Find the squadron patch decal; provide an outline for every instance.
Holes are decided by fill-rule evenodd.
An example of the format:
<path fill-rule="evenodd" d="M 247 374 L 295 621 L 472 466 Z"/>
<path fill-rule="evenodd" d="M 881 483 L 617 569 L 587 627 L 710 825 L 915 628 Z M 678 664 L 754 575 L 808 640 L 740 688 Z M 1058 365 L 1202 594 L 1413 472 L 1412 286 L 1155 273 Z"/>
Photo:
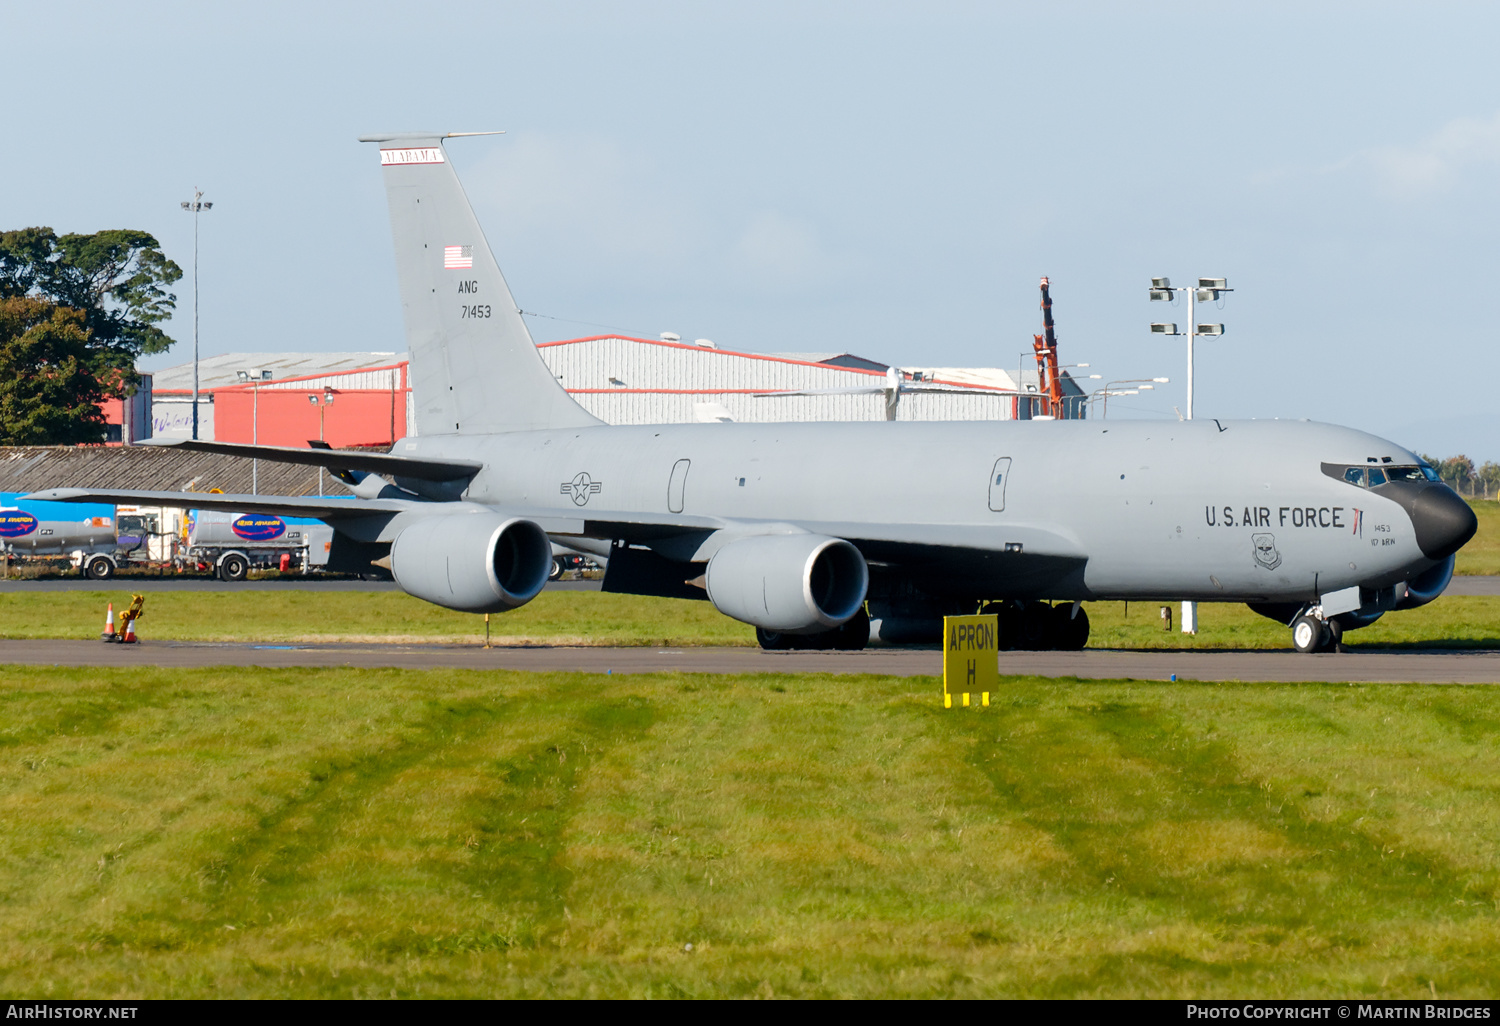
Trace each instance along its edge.
<path fill-rule="evenodd" d="M 1274 570 L 1282 563 L 1282 558 L 1276 548 L 1274 535 L 1269 533 L 1257 533 L 1252 536 L 1254 556 L 1257 563 L 1268 570 Z"/>

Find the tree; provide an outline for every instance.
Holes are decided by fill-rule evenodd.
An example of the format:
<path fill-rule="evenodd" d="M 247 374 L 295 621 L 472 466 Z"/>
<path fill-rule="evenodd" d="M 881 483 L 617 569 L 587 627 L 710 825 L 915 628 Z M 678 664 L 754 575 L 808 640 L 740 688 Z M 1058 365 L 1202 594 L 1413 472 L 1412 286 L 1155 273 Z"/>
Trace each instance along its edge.
<path fill-rule="evenodd" d="M 1461 491 L 1464 485 L 1468 484 L 1472 495 L 1472 484 L 1476 471 L 1473 461 L 1463 454 L 1443 460 L 1437 467 L 1440 477 L 1456 491 Z"/>
<path fill-rule="evenodd" d="M 175 296 L 166 290 L 183 276 L 180 267 L 164 256 L 156 239 L 148 233 L 124 229 L 58 236 L 51 228 L 37 227 L 0 233 L 0 303 L 6 304 L 0 325 L 0 436 L 6 444 L 73 443 L 102 440 L 104 422 L 97 405 L 105 399 L 127 397 L 140 381 L 134 367 L 139 356 L 166 351 L 174 342 L 158 326 L 175 309 Z"/>
<path fill-rule="evenodd" d="M 1500 465 L 1492 461 L 1487 461 L 1479 468 L 1478 477 L 1484 487 L 1484 498 L 1490 498 L 1500 492 Z"/>
<path fill-rule="evenodd" d="M 100 441 L 106 425 L 98 404 L 113 394 L 123 394 L 122 374 L 105 355 L 93 348 L 83 312 L 25 296 L 0 299 L 0 445 L 74 444 Z"/>

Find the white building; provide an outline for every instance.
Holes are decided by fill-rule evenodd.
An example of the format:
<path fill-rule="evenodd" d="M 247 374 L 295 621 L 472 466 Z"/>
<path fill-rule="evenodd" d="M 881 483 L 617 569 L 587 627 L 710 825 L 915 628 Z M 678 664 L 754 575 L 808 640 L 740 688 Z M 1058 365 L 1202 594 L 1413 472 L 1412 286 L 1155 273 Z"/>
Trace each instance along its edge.
<path fill-rule="evenodd" d="M 538 348 L 545 363 L 573 398 L 600 419 L 613 424 L 642 424 L 726 420 L 741 422 L 886 420 L 887 366 L 848 353 L 754 354 L 719 349 L 710 343 L 693 344 L 616 336 L 596 336 L 541 344 Z M 913 385 L 934 384 L 966 389 L 951 393 L 902 393 L 897 406 L 897 420 L 1000 420 L 1031 417 L 1033 404 L 1026 396 L 1039 396 L 1035 371 L 1019 382 L 1000 368 L 903 368 L 902 380 Z M 1065 374 L 1064 390 L 1069 399 L 1082 399 L 1081 389 Z M 825 392 L 816 395 L 768 396 L 766 392 Z M 1077 401 L 1068 404 L 1069 413 L 1082 409 Z M 870 390 L 870 394 L 846 394 L 857 389 Z"/>
<path fill-rule="evenodd" d="M 849 353 L 746 353 L 720 349 L 705 341 L 696 344 L 610 335 L 539 344 L 538 354 L 570 395 L 590 412 L 610 424 L 713 422 L 857 421 L 885 419 L 889 367 Z M 358 352 L 350 353 L 233 353 L 204 358 L 199 365 L 199 435 L 200 439 L 300 446 L 308 437 L 325 437 L 334 445 L 379 443 L 415 431 L 405 353 Z M 902 392 L 895 407 L 897 420 L 1022 420 L 1045 411 L 1034 370 L 1013 374 L 999 368 L 901 368 L 900 381 L 909 386 L 949 386 L 962 392 Z M 192 417 L 192 363 L 156 371 L 152 384 L 151 433 L 158 437 L 189 437 Z M 1083 392 L 1064 372 L 1065 414 L 1071 417 L 1083 412 Z M 337 400 L 319 408 L 326 390 Z M 777 395 L 789 391 L 821 394 Z"/>

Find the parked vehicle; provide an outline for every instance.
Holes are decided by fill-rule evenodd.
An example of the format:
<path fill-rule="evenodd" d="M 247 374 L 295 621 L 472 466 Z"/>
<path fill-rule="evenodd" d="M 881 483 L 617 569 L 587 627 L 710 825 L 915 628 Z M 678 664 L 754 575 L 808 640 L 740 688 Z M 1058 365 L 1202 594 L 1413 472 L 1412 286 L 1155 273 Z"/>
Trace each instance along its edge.
<path fill-rule="evenodd" d="M 252 568 L 294 569 L 304 572 L 326 565 L 332 541 L 332 529 L 318 522 L 269 515 L 195 511 L 189 515 L 185 559 L 201 569 L 214 569 L 216 577 L 226 581 L 244 580 Z"/>
<path fill-rule="evenodd" d="M 8 560 L 44 559 L 48 557 L 71 557 L 72 563 L 88 576 L 104 579 L 112 577 L 116 565 L 113 557 L 118 547 L 113 507 L 103 505 L 82 507 L 70 504 L 29 501 L 25 506 L 0 502 L 0 550 Z"/>
<path fill-rule="evenodd" d="M 548 579 L 552 581 L 560 580 L 566 572 L 577 571 L 598 570 L 607 560 L 578 552 L 572 549 L 553 543 L 552 547 L 553 555 L 552 565 L 549 570 Z"/>

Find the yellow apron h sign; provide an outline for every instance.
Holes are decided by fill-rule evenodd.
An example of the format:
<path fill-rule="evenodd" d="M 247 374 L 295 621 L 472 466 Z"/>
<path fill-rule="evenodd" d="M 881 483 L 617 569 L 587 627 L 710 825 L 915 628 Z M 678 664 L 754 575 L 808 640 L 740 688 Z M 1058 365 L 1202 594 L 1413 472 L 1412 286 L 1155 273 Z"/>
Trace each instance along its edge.
<path fill-rule="evenodd" d="M 970 705 L 970 693 L 981 693 L 983 706 L 989 705 L 989 692 L 998 686 L 998 617 L 994 615 L 944 616 L 944 708 L 952 708 L 952 693 L 961 693 L 964 707 Z"/>

